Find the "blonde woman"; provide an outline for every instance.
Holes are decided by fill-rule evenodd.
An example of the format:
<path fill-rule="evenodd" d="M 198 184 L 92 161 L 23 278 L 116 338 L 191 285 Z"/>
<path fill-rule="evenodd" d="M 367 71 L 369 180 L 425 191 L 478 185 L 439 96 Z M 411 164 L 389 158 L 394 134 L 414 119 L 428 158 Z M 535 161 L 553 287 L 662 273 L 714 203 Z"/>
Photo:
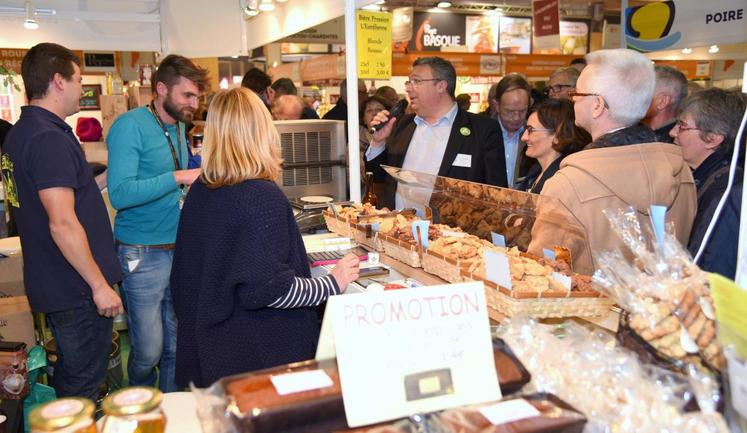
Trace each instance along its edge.
<path fill-rule="evenodd" d="M 180 220 L 171 278 L 176 315 L 178 320 L 176 382 L 183 387 L 193 382 L 198 386 L 206 386 L 224 376 L 312 358 L 315 352 L 319 332 L 315 306 L 343 290 L 358 277 L 358 259 L 352 255 L 347 256 L 324 278 L 311 278 L 305 250 L 290 204 L 274 180 L 280 175 L 279 136 L 262 101 L 248 89 L 236 88 L 216 95 L 209 108 L 204 138 L 202 174 L 188 194 Z"/>

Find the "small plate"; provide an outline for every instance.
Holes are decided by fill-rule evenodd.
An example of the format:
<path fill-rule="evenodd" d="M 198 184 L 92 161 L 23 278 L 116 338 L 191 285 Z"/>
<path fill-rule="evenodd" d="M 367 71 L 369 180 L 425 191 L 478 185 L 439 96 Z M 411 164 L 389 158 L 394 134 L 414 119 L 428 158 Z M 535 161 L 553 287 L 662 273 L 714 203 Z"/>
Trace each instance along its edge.
<path fill-rule="evenodd" d="M 333 201 L 333 197 L 323 196 L 305 196 L 300 198 L 301 201 L 309 203 L 328 203 Z"/>

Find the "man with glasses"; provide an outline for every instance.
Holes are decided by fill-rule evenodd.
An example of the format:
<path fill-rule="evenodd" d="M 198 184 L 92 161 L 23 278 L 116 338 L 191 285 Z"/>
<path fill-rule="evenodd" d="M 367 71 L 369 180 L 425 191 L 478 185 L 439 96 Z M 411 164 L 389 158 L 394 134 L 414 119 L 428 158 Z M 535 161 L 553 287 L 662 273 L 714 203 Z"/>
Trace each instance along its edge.
<path fill-rule="evenodd" d="M 506 175 L 501 136 L 495 123 L 489 119 L 459 109 L 455 101 L 456 73 L 452 64 L 440 57 L 423 57 L 415 61 L 405 88 L 413 113 L 400 118 L 390 118 L 387 110 L 380 111 L 370 124 L 375 125 L 386 123 L 373 137 L 366 155 L 366 161 L 377 160 L 387 165 L 430 174 L 506 187 Z M 387 177 L 383 197 L 378 197 L 382 206 L 401 208 L 405 205 L 398 193 L 395 200 L 396 184 L 392 177 Z"/>
<path fill-rule="evenodd" d="M 570 99 L 569 93 L 576 91 L 576 84 L 580 73 L 576 68 L 568 67 L 555 71 L 550 77 L 546 87 L 548 96 L 552 98 L 561 99 Z"/>
<path fill-rule="evenodd" d="M 655 76 L 652 62 L 641 53 L 625 49 L 598 51 L 587 55 L 588 65 L 581 74 L 577 83 L 577 91 L 569 94 L 574 102 L 576 124 L 589 132 L 593 141 L 583 150 L 564 159 L 558 172 L 545 183 L 541 195 L 555 198 L 563 204 L 565 213 L 571 212 L 584 229 L 585 242 L 580 242 L 578 236 L 560 225 L 557 220 L 550 217 L 553 210 L 548 206 L 539 208 L 537 219 L 533 229 L 529 252 L 541 255 L 544 247 L 564 246 L 571 249 L 574 270 L 583 274 L 592 274 L 595 268 L 591 252 L 614 250 L 624 245 L 619 237 L 611 233 L 611 229 L 602 211 L 606 209 L 624 209 L 632 206 L 641 216 L 648 217 L 651 205 L 660 205 L 666 207 L 666 221 L 674 224 L 676 237 L 683 245 L 687 244 L 695 215 L 696 205 L 695 185 L 689 168 L 685 162 L 680 147 L 659 142 L 651 129 L 639 123 L 647 111 L 654 91 Z"/>
<path fill-rule="evenodd" d="M 520 179 L 536 161 L 532 159 L 527 159 L 524 153 L 526 146 L 520 139 L 524 130 L 529 108 L 532 102 L 531 95 L 531 87 L 523 76 L 513 73 L 506 76 L 498 83 L 494 100 L 498 115 L 498 120 L 502 133 L 506 171 L 507 173 L 508 186 L 513 188 Z"/>

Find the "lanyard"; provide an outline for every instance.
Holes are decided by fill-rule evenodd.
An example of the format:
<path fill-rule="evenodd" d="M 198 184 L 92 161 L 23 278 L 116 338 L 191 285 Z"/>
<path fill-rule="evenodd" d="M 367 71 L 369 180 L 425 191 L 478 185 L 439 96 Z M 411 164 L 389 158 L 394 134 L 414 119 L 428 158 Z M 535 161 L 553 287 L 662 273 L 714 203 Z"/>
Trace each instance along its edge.
<path fill-rule="evenodd" d="M 170 135 L 159 115 L 157 111 L 153 102 L 151 102 L 149 108 L 163 132 L 169 145 L 175 169 L 176 170 L 181 170 L 181 165 L 178 158 L 177 153 Z M 177 120 L 177 138 L 179 147 L 181 148 L 181 135 L 179 123 Z"/>

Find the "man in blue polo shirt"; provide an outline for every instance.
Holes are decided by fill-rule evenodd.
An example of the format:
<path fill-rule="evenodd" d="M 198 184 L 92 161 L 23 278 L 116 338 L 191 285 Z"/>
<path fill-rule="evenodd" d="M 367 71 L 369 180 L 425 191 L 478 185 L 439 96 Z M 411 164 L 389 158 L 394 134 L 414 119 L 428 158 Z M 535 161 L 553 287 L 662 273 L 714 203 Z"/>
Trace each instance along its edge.
<path fill-rule="evenodd" d="M 121 277 L 114 248 L 111 228 L 105 205 L 80 145 L 64 119 L 77 112 L 82 90 L 79 59 L 67 48 L 51 43 L 43 43 L 30 48 L 22 62 L 22 75 L 29 105 L 22 107 L 21 117 L 7 136 L 1 162 L 8 203 L 16 217 L 23 252 L 25 288 L 33 311 L 45 313 L 57 345 L 58 362 L 55 368 L 55 386 L 58 396 L 80 396 L 96 400 L 100 386 L 105 378 L 111 342 L 112 318 L 123 311 L 121 300 L 112 287 Z"/>
<path fill-rule="evenodd" d="M 183 56 L 171 55 L 162 60 L 153 80 L 154 101 L 148 106 L 132 110 L 117 118 L 107 137 L 108 151 L 108 184 L 111 203 L 118 211 L 115 221 L 114 232 L 121 269 L 124 275 L 121 291 L 128 318 L 128 328 L 131 346 L 128 364 L 129 385 L 155 386 L 157 379 L 160 389 L 165 392 L 175 391 L 176 323 L 169 284 L 174 246 L 181 208 L 187 189 L 199 175 L 200 169 L 187 169 L 188 152 L 185 134 L 185 123 L 190 122 L 198 105 L 198 98 L 207 86 L 207 72 Z"/>

